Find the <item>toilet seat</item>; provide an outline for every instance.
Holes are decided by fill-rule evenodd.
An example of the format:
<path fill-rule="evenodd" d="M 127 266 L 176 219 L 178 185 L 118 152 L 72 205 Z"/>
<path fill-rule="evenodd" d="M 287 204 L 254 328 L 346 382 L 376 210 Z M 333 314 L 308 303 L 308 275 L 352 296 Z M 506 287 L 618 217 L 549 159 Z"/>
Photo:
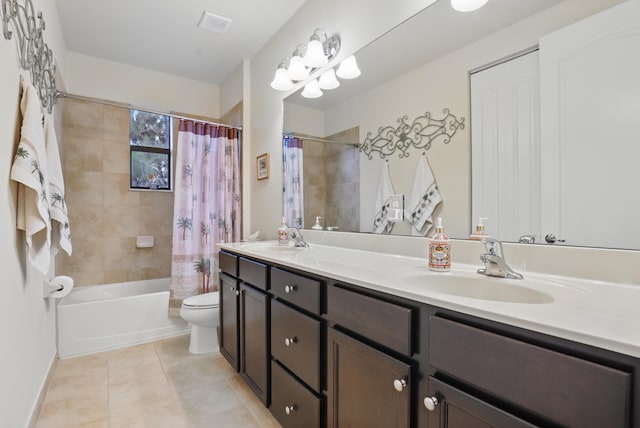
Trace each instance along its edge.
<path fill-rule="evenodd" d="M 195 309 L 206 309 L 217 308 L 219 305 L 219 292 L 211 292 L 189 297 L 182 302 L 182 306 L 186 308 Z"/>

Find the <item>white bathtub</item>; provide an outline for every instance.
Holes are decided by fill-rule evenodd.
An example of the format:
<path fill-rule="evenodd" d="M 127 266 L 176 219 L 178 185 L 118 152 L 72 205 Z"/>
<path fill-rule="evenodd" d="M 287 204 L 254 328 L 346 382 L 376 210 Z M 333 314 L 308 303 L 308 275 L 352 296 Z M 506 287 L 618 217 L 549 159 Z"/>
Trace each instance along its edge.
<path fill-rule="evenodd" d="M 60 301 L 57 308 L 58 338 L 58 351 L 61 358 L 83 355 L 137 344 L 188 333 L 190 329 L 189 323 L 178 317 L 168 317 L 168 309 L 170 278 L 138 281 L 83 287 L 78 287 Z"/>

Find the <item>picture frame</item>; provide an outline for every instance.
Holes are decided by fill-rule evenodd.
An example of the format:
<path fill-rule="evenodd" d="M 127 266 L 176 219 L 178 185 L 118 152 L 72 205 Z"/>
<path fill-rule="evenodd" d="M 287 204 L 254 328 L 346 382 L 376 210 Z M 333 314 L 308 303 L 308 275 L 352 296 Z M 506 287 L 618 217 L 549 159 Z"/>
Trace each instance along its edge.
<path fill-rule="evenodd" d="M 265 153 L 257 156 L 256 161 L 257 179 L 260 180 L 269 179 L 269 153 Z"/>

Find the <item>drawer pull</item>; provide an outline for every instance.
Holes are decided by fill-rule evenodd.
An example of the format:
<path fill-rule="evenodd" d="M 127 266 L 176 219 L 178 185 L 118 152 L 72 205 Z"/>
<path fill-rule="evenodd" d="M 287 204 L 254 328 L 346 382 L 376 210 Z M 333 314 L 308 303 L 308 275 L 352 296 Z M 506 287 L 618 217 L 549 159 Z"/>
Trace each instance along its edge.
<path fill-rule="evenodd" d="M 291 293 L 295 291 L 297 287 L 294 285 L 285 285 L 284 290 L 287 294 Z"/>
<path fill-rule="evenodd" d="M 291 337 L 293 338 L 285 338 L 285 344 L 287 347 L 292 345 L 298 342 L 296 337 Z"/>
<path fill-rule="evenodd" d="M 395 379 L 393 382 L 394 389 L 399 392 L 402 392 L 407 385 L 407 383 L 405 379 Z"/>
<path fill-rule="evenodd" d="M 293 404 L 289 406 L 285 406 L 285 412 L 287 415 L 291 415 L 297 408 L 295 404 Z"/>
<path fill-rule="evenodd" d="M 238 288 L 234 287 L 230 287 L 230 291 L 235 293 L 236 296 L 239 296 L 240 294 L 240 292 Z"/>
<path fill-rule="evenodd" d="M 439 402 L 438 398 L 435 396 L 431 397 L 425 397 L 423 401 L 424 405 L 428 411 L 434 411 L 437 406 L 438 406 Z"/>

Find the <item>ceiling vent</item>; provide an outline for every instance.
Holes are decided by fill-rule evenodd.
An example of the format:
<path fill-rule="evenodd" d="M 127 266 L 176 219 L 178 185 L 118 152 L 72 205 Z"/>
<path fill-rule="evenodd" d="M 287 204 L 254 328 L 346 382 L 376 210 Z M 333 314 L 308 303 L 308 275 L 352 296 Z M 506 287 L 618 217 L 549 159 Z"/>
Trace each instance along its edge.
<path fill-rule="evenodd" d="M 224 33 L 229 27 L 232 21 L 231 19 L 220 16 L 205 10 L 202 14 L 201 18 L 198 22 L 198 26 L 204 29 L 219 33 Z"/>

